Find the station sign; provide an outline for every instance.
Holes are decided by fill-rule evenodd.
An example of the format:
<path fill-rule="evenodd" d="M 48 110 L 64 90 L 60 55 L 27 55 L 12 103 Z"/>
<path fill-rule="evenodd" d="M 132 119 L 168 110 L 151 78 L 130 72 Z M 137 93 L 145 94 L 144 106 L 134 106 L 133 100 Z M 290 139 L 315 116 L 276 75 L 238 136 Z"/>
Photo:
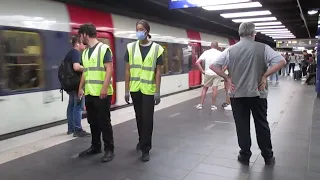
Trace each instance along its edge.
<path fill-rule="evenodd" d="M 169 0 L 169 9 L 181 9 L 185 8 L 202 7 L 216 5 L 230 4 L 234 2 L 235 1 L 229 0 L 216 1 L 208 0 Z M 246 1 L 248 0 L 244 0 L 242 1 Z"/>

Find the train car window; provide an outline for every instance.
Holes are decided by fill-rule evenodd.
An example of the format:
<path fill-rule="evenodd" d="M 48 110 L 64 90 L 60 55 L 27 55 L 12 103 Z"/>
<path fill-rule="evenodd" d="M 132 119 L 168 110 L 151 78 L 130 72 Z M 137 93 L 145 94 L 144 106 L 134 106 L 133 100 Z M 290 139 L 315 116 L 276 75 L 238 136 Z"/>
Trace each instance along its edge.
<path fill-rule="evenodd" d="M 3 40 L 4 61 L 3 66 L 4 80 L 3 84 L 5 89 L 16 91 L 43 87 L 44 85 L 43 57 L 42 54 L 42 44 L 41 39 L 39 34 L 35 32 L 29 32 L 14 30 L 4 30 L 1 32 Z"/>
<path fill-rule="evenodd" d="M 181 73 L 182 71 L 182 66 L 183 54 L 182 50 L 183 51 L 180 45 L 176 44 L 174 44 L 173 47 L 172 58 L 171 71 L 174 73 Z"/>
<path fill-rule="evenodd" d="M 169 73 L 168 62 L 168 48 L 167 44 L 163 43 L 158 43 L 164 48 L 163 57 L 163 66 L 161 68 L 161 73 L 163 74 L 167 74 Z"/>

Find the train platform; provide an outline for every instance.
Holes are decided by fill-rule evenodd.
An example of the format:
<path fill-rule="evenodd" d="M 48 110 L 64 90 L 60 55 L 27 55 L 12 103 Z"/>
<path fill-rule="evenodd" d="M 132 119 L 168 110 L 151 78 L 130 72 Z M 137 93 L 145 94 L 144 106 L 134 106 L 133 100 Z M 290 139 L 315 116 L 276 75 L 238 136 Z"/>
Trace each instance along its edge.
<path fill-rule="evenodd" d="M 77 158 L 79 152 L 89 147 L 91 138 L 74 138 L 70 135 L 66 135 L 67 125 L 62 125 L 6 140 L 0 142 L 0 173 L 3 180 L 37 179 L 54 180 L 67 180 L 74 179 L 81 180 L 94 179 L 117 180 L 320 180 L 320 100 L 316 98 L 314 86 L 303 85 L 299 82 L 291 79 L 282 78 L 279 84 L 270 85 L 270 93 L 268 99 L 268 119 L 272 132 L 272 140 L 276 162 L 275 166 L 271 167 L 265 166 L 256 142 L 253 121 L 251 124 L 252 128 L 252 147 L 253 155 L 249 166 L 244 166 L 236 161 L 239 150 L 232 111 L 226 111 L 220 105 L 225 101 L 225 94 L 223 90 L 219 91 L 217 101 L 219 105 L 218 110 L 212 111 L 210 107 L 210 97 L 208 96 L 203 110 L 198 110 L 194 107 L 198 104 L 201 88 L 163 98 L 161 104 L 156 107 L 153 140 L 153 147 L 150 161 L 146 163 L 139 161 L 140 155 L 135 149 L 138 135 L 132 106 L 112 112 L 115 142 L 115 159 L 108 163 L 100 163 L 101 154 L 90 158 Z M 89 130 L 88 124 L 83 121 L 85 130 Z"/>

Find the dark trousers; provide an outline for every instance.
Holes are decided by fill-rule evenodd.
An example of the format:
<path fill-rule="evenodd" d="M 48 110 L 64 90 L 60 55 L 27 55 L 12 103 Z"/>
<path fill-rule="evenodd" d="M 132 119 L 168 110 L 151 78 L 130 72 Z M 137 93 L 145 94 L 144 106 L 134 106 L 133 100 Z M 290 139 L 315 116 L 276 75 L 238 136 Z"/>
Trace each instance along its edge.
<path fill-rule="evenodd" d="M 85 101 L 87 113 L 87 119 L 90 126 L 92 137 L 92 147 L 95 148 L 101 148 L 101 132 L 103 137 L 104 145 L 104 150 L 106 151 L 111 150 L 109 151 L 114 151 L 114 147 L 113 130 L 112 128 L 110 116 L 111 96 L 107 96 L 107 98 L 103 99 L 101 99 L 97 96 L 86 96 Z"/>
<path fill-rule="evenodd" d="M 255 97 L 245 97 L 241 98 L 231 98 L 231 102 L 233 114 L 235 120 L 238 139 L 238 141 L 240 148 L 240 154 L 245 158 L 250 158 L 252 154 L 250 149 L 251 147 L 250 124 L 250 112 L 252 113 L 254 120 L 258 144 L 264 158 L 269 158 L 273 156 L 272 146 L 271 141 L 271 137 L 269 125 L 267 119 L 267 99 L 263 98 Z"/>
<path fill-rule="evenodd" d="M 139 142 L 142 152 L 148 152 L 151 150 L 152 146 L 152 140 L 153 126 L 154 106 L 154 96 L 152 95 L 147 95 L 143 94 L 139 91 L 140 92 L 131 92 L 136 118 L 137 125 L 139 137 Z"/>
<path fill-rule="evenodd" d="M 291 72 L 291 68 L 293 73 L 294 72 L 295 64 L 296 63 L 290 63 L 289 65 L 289 69 L 288 74 L 290 74 Z"/>

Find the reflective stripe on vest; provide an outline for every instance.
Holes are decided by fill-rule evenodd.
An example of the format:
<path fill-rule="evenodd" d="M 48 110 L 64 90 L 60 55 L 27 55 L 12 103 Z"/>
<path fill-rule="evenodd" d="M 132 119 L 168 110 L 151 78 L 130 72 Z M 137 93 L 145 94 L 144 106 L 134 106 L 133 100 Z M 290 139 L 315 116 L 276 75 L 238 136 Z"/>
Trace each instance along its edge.
<path fill-rule="evenodd" d="M 89 49 L 87 49 L 83 52 L 82 57 L 83 64 L 84 68 L 85 86 L 85 95 L 98 96 L 100 96 L 100 92 L 103 86 L 104 81 L 106 73 L 106 72 L 103 61 L 104 56 L 106 52 L 109 48 L 106 44 L 99 43 L 94 50 L 89 58 L 88 53 Z M 112 95 L 113 93 L 112 81 L 110 81 L 110 84 L 108 88 L 108 95 Z M 106 48 L 104 47 L 102 46 L 106 46 Z M 110 51 L 112 54 L 111 50 Z"/>
<path fill-rule="evenodd" d="M 136 92 L 140 90 L 143 94 L 149 95 L 153 95 L 154 94 L 156 90 L 155 81 L 155 71 L 156 67 L 157 59 L 163 52 L 163 48 L 159 45 L 155 43 L 153 43 L 143 62 L 142 59 L 141 52 L 137 52 L 135 51 L 140 51 L 139 45 L 139 41 L 131 44 L 131 46 L 128 46 L 129 57 L 130 71 L 130 91 L 132 92 Z"/>

